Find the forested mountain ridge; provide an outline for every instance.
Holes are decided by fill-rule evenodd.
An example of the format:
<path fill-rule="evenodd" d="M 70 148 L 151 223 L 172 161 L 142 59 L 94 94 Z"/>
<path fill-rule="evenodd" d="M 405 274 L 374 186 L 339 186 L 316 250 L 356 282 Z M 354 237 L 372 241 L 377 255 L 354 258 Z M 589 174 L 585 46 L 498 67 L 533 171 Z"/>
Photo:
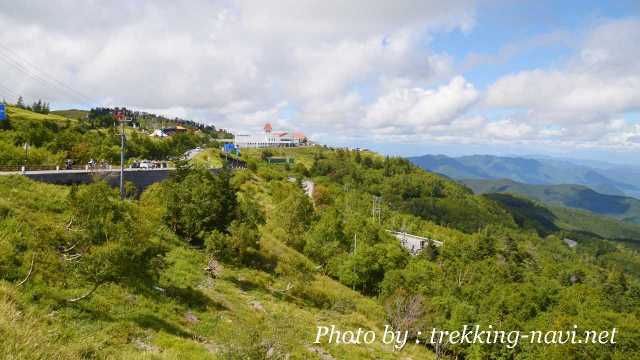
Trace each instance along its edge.
<path fill-rule="evenodd" d="M 518 157 L 503 157 L 488 155 L 478 155 L 455 157 L 455 158 L 442 155 L 426 155 L 408 158 L 415 164 L 427 170 L 442 174 L 457 180 L 467 179 L 482 180 L 490 180 L 509 179 L 520 183 L 544 185 L 571 184 L 583 185 L 603 194 L 636 196 L 640 190 L 640 184 L 630 177 L 624 179 L 631 182 L 624 182 L 620 176 L 605 169 L 597 169 L 564 161 L 549 159 L 533 159 Z"/>
<path fill-rule="evenodd" d="M 533 185 L 520 183 L 510 180 L 480 180 L 466 179 L 459 182 L 469 187 L 477 194 L 496 193 L 513 193 L 522 195 L 552 206 L 561 206 L 586 210 L 599 214 L 609 216 L 622 221 L 634 224 L 640 224 L 640 200 L 630 197 L 603 194 L 596 192 L 585 186 L 565 184 L 561 185 Z"/>
<path fill-rule="evenodd" d="M 618 329 L 617 345 L 590 344 L 549 346 L 526 344 L 510 349 L 503 345 L 459 344 L 438 348 L 438 355 L 447 358 L 634 358 L 640 354 L 640 256 L 629 248 L 585 232 L 554 228 L 542 233 L 534 224 L 539 219 L 487 196 L 474 195 L 471 190 L 451 180 L 421 170 L 404 159 L 384 157 L 374 153 L 327 149 L 319 147 L 242 151 L 248 169 L 214 174 L 189 161 L 178 161 L 178 169 L 169 180 L 153 185 L 138 196 L 130 193 L 124 201 L 104 183 L 66 187 L 37 183 L 20 176 L 0 176 L 0 331 L 4 336 L 0 352 L 22 358 L 286 359 L 434 359 L 436 348 L 415 343 L 416 331 L 434 328 L 456 330 L 467 324 L 491 325 L 504 330 L 566 330 L 574 326 L 597 330 Z M 316 325 L 332 325 L 344 329 L 364 328 L 379 331 L 387 324 L 410 333 L 410 342 L 401 352 L 379 343 L 360 345 L 313 344 Z M 443 247 L 427 246 L 418 256 L 411 256 L 387 230 L 399 230 L 443 241 Z M 263 159 L 272 156 L 290 156 L 295 164 L 271 164 Z M 303 179 L 315 183 L 311 198 L 303 188 Z M 373 197 L 379 198 L 380 215 L 372 216 Z M 572 249 L 562 241 L 566 236 L 579 243 Z"/>

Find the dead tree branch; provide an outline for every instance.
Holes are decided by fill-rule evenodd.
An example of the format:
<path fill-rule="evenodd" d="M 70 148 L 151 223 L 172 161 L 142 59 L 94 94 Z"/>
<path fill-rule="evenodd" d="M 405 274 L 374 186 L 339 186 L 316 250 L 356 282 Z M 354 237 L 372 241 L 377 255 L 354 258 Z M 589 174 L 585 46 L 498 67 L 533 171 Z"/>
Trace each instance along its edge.
<path fill-rule="evenodd" d="M 71 230 L 71 225 L 73 224 L 74 218 L 75 217 L 71 217 L 71 218 L 68 224 L 65 226 L 66 230 Z"/>
<path fill-rule="evenodd" d="M 59 250 L 63 253 L 66 253 L 72 250 L 79 244 L 80 240 L 79 240 L 74 243 L 74 244 L 67 248 L 63 247 L 65 246 L 60 246 Z"/>
<path fill-rule="evenodd" d="M 99 286 L 100 285 L 96 283 L 92 289 L 88 292 L 85 294 L 81 296 L 76 298 L 68 299 L 67 302 L 74 303 L 72 302 L 77 302 L 86 298 L 93 294 L 97 289 Z"/>
<path fill-rule="evenodd" d="M 63 257 L 65 261 L 74 261 L 79 259 L 82 255 L 82 254 L 77 253 L 79 254 L 66 255 L 68 254 L 63 254 Z"/>
<path fill-rule="evenodd" d="M 34 267 L 35 255 L 35 251 L 32 255 L 32 258 L 30 268 L 25 278 L 16 285 L 19 286 L 20 286 L 24 284 L 29 278 L 32 273 Z"/>

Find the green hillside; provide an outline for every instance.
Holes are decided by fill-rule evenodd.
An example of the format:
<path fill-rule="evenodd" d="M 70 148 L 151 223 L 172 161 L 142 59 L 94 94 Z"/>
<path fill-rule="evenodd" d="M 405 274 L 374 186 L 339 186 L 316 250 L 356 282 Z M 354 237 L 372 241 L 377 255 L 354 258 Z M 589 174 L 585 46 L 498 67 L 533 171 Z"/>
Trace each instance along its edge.
<path fill-rule="evenodd" d="M 139 197 L 120 201 L 117 192 L 100 183 L 71 187 L 46 185 L 15 176 L 0 176 L 0 329 L 4 337 L 0 351 L 18 358 L 281 359 L 436 359 L 436 348 L 415 343 L 420 330 L 435 328 L 452 331 L 466 324 L 492 325 L 504 330 L 568 329 L 575 324 L 582 329 L 619 329 L 618 346 L 594 344 L 547 346 L 524 343 L 520 346 L 454 344 L 437 349 L 441 358 L 580 358 L 636 358 L 640 352 L 640 256 L 628 248 L 585 232 L 563 230 L 560 222 L 544 223 L 549 210 L 537 205 L 537 213 L 523 212 L 489 196 L 479 196 L 455 182 L 421 170 L 401 158 L 386 158 L 377 154 L 311 147 L 273 150 L 269 154 L 293 157 L 294 165 L 268 165 L 264 151 L 243 151 L 249 169 L 212 174 L 193 163 L 181 163 L 172 178 L 149 188 Z M 373 329 L 379 333 L 388 324 L 411 335 L 402 352 L 377 342 L 359 345 L 314 344 L 316 325 L 335 325 L 338 329 Z M 385 229 L 402 230 L 445 242 L 441 248 L 428 247 L 416 257 L 411 255 Z M 302 181 L 313 181 L 315 189 L 309 198 L 302 188 Z M 379 197 L 380 215 L 372 217 L 373 197 Z M 571 249 L 561 240 L 570 234 L 579 244 Z"/>
<path fill-rule="evenodd" d="M 90 297 L 76 304 L 66 300 L 87 292 L 91 285 L 83 276 L 82 261 L 65 261 L 61 247 L 68 247 L 87 231 L 66 204 L 71 188 L 35 183 L 20 177 L 1 176 L 0 191 L 5 194 L 0 203 L 0 219 L 2 255 L 0 261 L 0 330 L 4 335 L 0 352 L 27 359 L 73 358 L 138 358 L 142 356 L 163 359 L 236 358 L 259 358 L 269 352 L 276 358 L 282 358 L 287 354 L 298 359 L 319 358 L 326 352 L 311 343 L 315 329 L 307 325 L 318 322 L 347 327 L 356 325 L 379 330 L 384 320 L 384 308 L 375 301 L 365 297 L 314 271 L 310 262 L 284 245 L 267 230 L 263 232 L 260 247 L 278 266 L 270 271 L 223 264 L 215 278 L 202 271 L 207 263 L 207 253 L 189 246 L 163 226 L 156 194 L 161 187 L 152 188 L 139 200 L 127 202 L 136 231 L 143 231 L 153 244 L 162 244 L 163 263 L 154 276 L 139 278 L 140 283 L 129 283 L 122 277 L 104 284 Z M 369 350 L 386 359 L 401 358 L 391 348 L 377 345 L 368 350 L 351 347 L 331 351 L 338 358 L 364 358 Z M 81 187 L 78 193 L 93 196 L 98 192 L 115 202 L 116 194 L 97 185 Z M 410 345 L 401 355 L 427 359 L 431 358 L 427 350 Z M 28 274 L 32 257 L 34 260 L 33 273 L 22 286 L 16 285 Z M 296 273 L 307 268 L 308 274 Z M 84 256 L 100 256 L 87 252 Z M 100 261 L 97 257 L 85 261 Z"/>
<path fill-rule="evenodd" d="M 601 194 L 581 185 L 533 185 L 520 183 L 509 180 L 478 180 L 467 179 L 459 181 L 469 187 L 477 194 L 496 193 L 515 193 L 536 200 L 551 206 L 561 206 L 585 210 L 598 214 L 609 216 L 622 221 L 635 224 L 640 224 L 640 200 L 629 197 Z"/>
<path fill-rule="evenodd" d="M 45 115 L 12 106 L 7 106 L 7 120 L 0 122 L 0 165 L 34 165 L 63 166 L 66 159 L 71 159 L 76 164 L 85 164 L 91 159 L 112 164 L 118 164 L 120 160 L 120 130 L 114 128 L 112 114 L 104 114 L 91 118 L 78 120 L 74 115 L 77 111 L 62 111 Z M 167 160 L 182 156 L 185 152 L 198 146 L 215 146 L 218 134 L 199 131 L 190 131 L 167 138 L 152 138 L 140 128 L 126 127 L 127 144 L 125 157 L 130 161 L 134 159 Z M 24 144 L 29 144 L 28 151 L 24 150 Z"/>
<path fill-rule="evenodd" d="M 70 109 L 68 110 L 57 110 L 51 111 L 51 114 L 59 115 L 63 117 L 72 119 L 81 120 L 87 119 L 89 115 L 89 111 L 83 110 L 74 109 Z"/>
<path fill-rule="evenodd" d="M 609 217 L 595 214 L 591 212 L 582 210 L 556 206 L 544 206 L 520 195 L 514 195 L 507 193 L 489 193 L 484 195 L 501 204 L 514 215 L 517 223 L 522 227 L 534 229 L 540 234 L 544 236 L 555 233 L 562 232 L 590 234 L 601 238 L 629 242 L 637 246 L 640 242 L 640 225 L 625 223 Z"/>

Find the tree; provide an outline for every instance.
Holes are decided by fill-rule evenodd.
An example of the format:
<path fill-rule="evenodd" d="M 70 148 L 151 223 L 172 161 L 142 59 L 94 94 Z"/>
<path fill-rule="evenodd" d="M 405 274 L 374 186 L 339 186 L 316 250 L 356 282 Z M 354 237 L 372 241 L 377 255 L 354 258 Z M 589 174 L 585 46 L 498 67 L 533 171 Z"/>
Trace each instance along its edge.
<path fill-rule="evenodd" d="M 335 208 L 327 208 L 323 213 L 319 221 L 314 224 L 305 236 L 304 254 L 322 265 L 326 265 L 330 258 L 349 249 L 345 239 L 343 224 L 343 215 Z"/>
<path fill-rule="evenodd" d="M 438 255 L 439 252 L 433 241 L 428 241 L 427 244 L 422 250 L 419 254 L 419 257 L 423 258 L 427 260 L 432 261 L 436 259 Z"/>
<path fill-rule="evenodd" d="M 229 234 L 224 234 L 214 229 L 205 240 L 206 251 L 214 258 L 220 261 L 237 265 L 254 266 L 260 264 L 261 256 L 260 257 L 259 233 L 256 227 L 251 224 L 245 223 L 236 220 L 229 226 Z"/>
<path fill-rule="evenodd" d="M 423 303 L 423 299 L 422 295 L 410 294 L 402 288 L 396 290 L 394 294 L 385 301 L 385 309 L 388 322 L 392 326 L 394 330 L 403 332 L 407 331 L 412 337 L 417 335 L 417 332 L 419 328 L 419 323 L 424 313 Z"/>
<path fill-rule="evenodd" d="M 226 232 L 229 225 L 236 215 L 237 205 L 236 194 L 230 183 L 230 174 L 227 170 L 214 175 L 204 169 L 194 169 L 179 176 L 183 179 L 178 178 L 167 182 L 167 212 L 165 216 L 165 221 L 176 233 L 195 245 L 200 246 L 209 232 L 215 230 Z"/>
<path fill-rule="evenodd" d="M 73 217 L 71 222 L 80 227 L 75 244 L 72 249 L 65 251 L 63 258 L 73 264 L 76 271 L 88 284 L 91 290 L 83 295 L 69 300 L 75 302 L 89 296 L 102 285 L 111 282 L 132 286 L 138 286 L 142 283 L 155 279 L 161 266 L 161 257 L 164 253 L 164 248 L 153 238 L 154 231 L 135 204 L 120 201 L 118 194 L 103 181 L 79 188 L 73 187 L 68 199 Z"/>
<path fill-rule="evenodd" d="M 479 260 L 495 255 L 495 241 L 494 237 L 485 230 L 485 231 L 475 237 L 475 243 L 476 247 L 474 257 Z"/>
<path fill-rule="evenodd" d="M 176 171 L 170 174 L 170 179 L 177 183 L 183 181 L 187 176 L 193 172 L 193 164 L 189 160 L 184 157 L 180 157 L 174 160 Z"/>
<path fill-rule="evenodd" d="M 42 113 L 43 111 L 43 104 L 42 100 L 37 100 L 39 101 L 34 102 L 31 108 L 31 110 L 38 113 Z"/>
<path fill-rule="evenodd" d="M 24 100 L 22 96 L 19 96 L 17 101 L 16 106 L 17 107 L 21 109 L 25 109 L 25 107 Z"/>
<path fill-rule="evenodd" d="M 309 228 L 314 215 L 313 205 L 307 196 L 299 189 L 292 189 L 288 195 L 275 206 L 274 213 L 274 221 L 277 226 L 282 229 L 286 235 L 285 242 L 296 249 L 301 250 L 304 248 L 304 235 Z"/>
<path fill-rule="evenodd" d="M 360 151 L 356 151 L 355 159 L 354 159 L 356 163 L 360 164 L 362 161 L 362 157 L 360 153 Z"/>
<path fill-rule="evenodd" d="M 406 263 L 408 254 L 395 242 L 393 243 L 381 243 L 371 246 L 367 244 L 359 244 L 356 250 L 352 253 L 344 253 L 340 256 L 331 259 L 330 272 L 346 285 L 351 286 L 357 289 L 368 295 L 377 295 L 386 272 L 395 269 L 402 268 Z"/>

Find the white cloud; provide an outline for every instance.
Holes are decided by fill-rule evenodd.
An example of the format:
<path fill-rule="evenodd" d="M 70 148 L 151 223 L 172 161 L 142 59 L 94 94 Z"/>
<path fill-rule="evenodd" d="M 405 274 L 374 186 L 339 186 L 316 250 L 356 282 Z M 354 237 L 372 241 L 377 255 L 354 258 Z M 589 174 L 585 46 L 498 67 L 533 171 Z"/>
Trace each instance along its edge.
<path fill-rule="evenodd" d="M 280 120 L 284 102 L 301 114 L 294 125 L 327 131 L 349 126 L 342 116 L 356 116 L 361 113 L 363 91 L 368 96 L 377 96 L 381 82 L 417 86 L 422 86 L 451 75 L 450 59 L 445 54 L 434 54 L 426 46 L 432 31 L 469 30 L 474 25 L 474 0 L 457 0 L 444 3 L 435 0 L 365 1 L 300 1 L 296 0 L 250 1 L 143 1 L 81 2 L 65 0 L 54 3 L 42 0 L 0 3 L 0 45 L 0 56 L 11 57 L 18 53 L 47 74 L 87 94 L 99 104 L 129 106 L 184 114 L 225 127 L 247 128 L 269 116 Z M 3 84 L 30 99 L 39 98 L 62 104 L 86 102 L 85 98 L 26 76 L 0 57 L 0 68 L 4 75 Z"/>
<path fill-rule="evenodd" d="M 540 119 L 546 118 L 571 122 L 589 122 L 598 121 L 603 118 L 602 114 L 612 114 L 636 110 L 640 109 L 640 66 L 637 60 L 640 55 L 640 43 L 637 38 L 640 33 L 640 19 L 609 21 L 598 26 L 587 36 L 578 52 L 564 67 L 550 70 L 537 69 L 524 71 L 502 77 L 489 87 L 486 100 L 487 105 L 493 107 L 518 108 L 534 110 L 540 115 Z"/>
<path fill-rule="evenodd" d="M 322 1 L 298 0 L 247 1 L 237 0 L 180 2 L 164 0 L 89 2 L 32 0 L 0 3 L 0 73 L 0 95 L 6 96 L 6 88 L 31 100 L 42 98 L 57 104 L 86 104 L 87 98 L 16 69 L 16 59 L 31 72 L 34 67 L 95 99 L 97 105 L 125 105 L 210 122 L 227 129 L 252 130 L 268 120 L 281 127 L 299 128 L 326 141 L 336 137 L 376 137 L 382 141 L 433 141 L 467 143 L 546 143 L 598 146 L 640 146 L 640 128 L 624 119 L 625 113 L 640 110 L 640 44 L 640 21 L 636 19 L 610 21 L 599 24 L 580 43 L 573 40 L 578 37 L 559 31 L 508 47 L 495 54 L 471 54 L 463 65 L 489 63 L 498 64 L 547 44 L 575 43 L 576 54 L 565 62 L 552 68 L 527 70 L 501 77 L 485 91 L 458 74 L 452 55 L 430 50 L 431 37 L 445 31 L 471 31 L 474 25 L 475 0 Z"/>
<path fill-rule="evenodd" d="M 490 87 L 487 98 L 488 105 L 494 107 L 500 107 L 532 109 L 543 112 L 563 114 L 568 118 L 577 115 L 576 120 L 593 118 L 580 116 L 580 113 L 611 113 L 628 111 L 640 108 L 640 75 L 635 74 L 607 77 L 594 73 L 582 72 L 533 70 L 503 77 Z"/>
<path fill-rule="evenodd" d="M 369 107 L 363 120 L 363 126 L 379 129 L 387 129 L 394 128 L 400 133 L 406 133 L 425 132 L 437 125 L 450 124 L 462 114 L 477 100 L 479 95 L 475 88 L 462 77 L 455 77 L 449 83 L 434 90 L 427 90 L 419 88 L 399 89 L 378 98 L 376 102 Z"/>
<path fill-rule="evenodd" d="M 533 130 L 532 127 L 527 124 L 522 123 L 518 123 L 511 120 L 506 119 L 489 123 L 484 129 L 485 133 L 489 138 L 504 139 L 521 139 L 526 136 L 532 133 Z"/>

